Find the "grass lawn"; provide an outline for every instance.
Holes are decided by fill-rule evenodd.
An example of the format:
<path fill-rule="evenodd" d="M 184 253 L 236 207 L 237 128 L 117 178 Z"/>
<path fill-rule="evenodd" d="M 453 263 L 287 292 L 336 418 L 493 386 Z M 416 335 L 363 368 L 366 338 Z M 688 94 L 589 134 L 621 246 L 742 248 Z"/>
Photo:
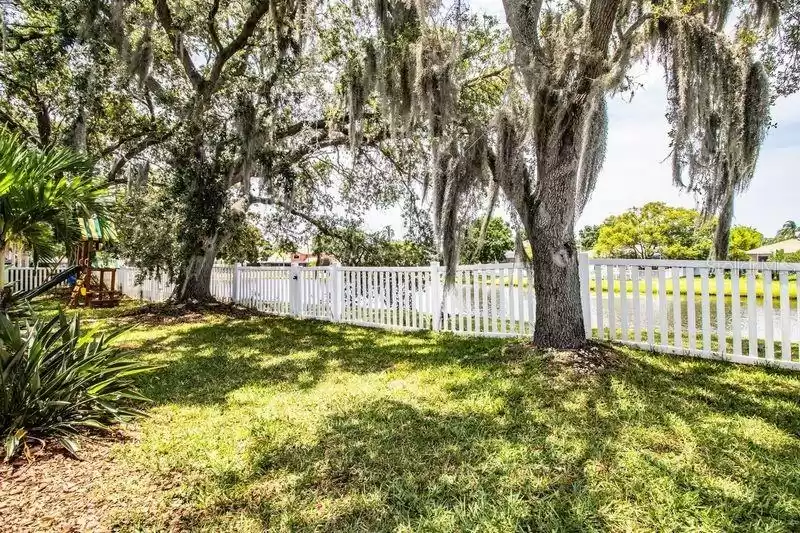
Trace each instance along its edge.
<path fill-rule="evenodd" d="M 510 285 L 528 287 L 528 280 L 524 278 L 499 277 L 495 276 L 491 281 L 486 280 L 484 284 L 498 286 L 502 283 L 506 287 Z M 788 277 L 788 294 L 791 299 L 797 298 L 798 294 L 797 276 L 793 274 Z M 765 286 L 763 277 L 759 274 L 755 279 L 755 295 L 759 298 L 765 298 Z M 773 299 L 778 299 L 780 295 L 780 281 L 774 273 L 771 284 Z M 730 278 L 724 278 L 723 295 L 727 297 L 732 296 L 732 288 L 734 281 Z M 738 277 L 739 295 L 743 297 L 747 295 L 747 277 Z M 716 277 L 709 275 L 709 295 L 713 297 L 718 294 Z M 682 276 L 679 280 L 679 294 L 688 295 L 688 279 Z M 699 297 L 701 293 L 701 279 L 699 275 L 694 277 L 694 294 Z M 658 275 L 654 271 L 652 279 L 652 293 L 657 294 L 659 290 L 659 282 Z M 665 294 L 674 294 L 672 278 L 666 278 Z M 639 290 L 640 294 L 646 293 L 646 285 L 644 279 L 644 273 L 640 272 Z M 634 293 L 634 286 L 633 280 L 625 280 L 624 288 L 627 293 Z M 590 271 L 590 278 L 589 287 L 592 292 L 596 291 L 597 285 L 593 271 Z M 619 293 L 623 291 L 623 282 L 615 280 L 613 284 L 613 293 Z M 607 279 L 602 279 L 600 285 L 602 292 L 609 292 L 609 283 Z"/>
<path fill-rule="evenodd" d="M 509 341 L 424 334 L 402 334 L 285 318 L 236 319 L 209 315 L 189 323 L 139 326 L 125 335 L 123 342 L 162 368 L 140 379 L 144 392 L 153 399 L 148 416 L 131 429 L 136 438 L 113 446 L 111 457 L 128 472 L 143 472 L 161 482 L 153 510 L 109 515 L 110 525 L 125 530 L 180 529 L 218 531 L 800 531 L 800 374 L 621 350 L 619 367 L 589 377 L 551 363 Z M 124 475 L 103 481 L 102 491 L 137 497 Z"/>
<path fill-rule="evenodd" d="M 797 298 L 798 287 L 795 274 L 788 278 L 788 294 L 791 299 Z M 755 280 L 755 293 L 758 298 L 763 298 L 765 294 L 765 288 L 764 279 L 759 275 Z M 771 283 L 773 299 L 778 299 L 780 295 L 780 282 L 775 274 Z M 734 281 L 730 278 L 724 278 L 723 296 L 732 296 L 732 288 Z M 747 281 L 746 277 L 739 277 L 738 282 L 739 294 L 744 297 L 747 293 Z M 718 292 L 716 278 L 710 277 L 708 283 L 710 296 L 716 296 Z M 689 294 L 687 278 L 679 278 L 679 290 L 681 295 Z M 697 275 L 694 280 L 694 294 L 698 296 L 701 294 L 701 278 Z M 659 280 L 655 274 L 652 280 L 652 292 L 657 295 L 659 288 Z M 667 294 L 673 294 L 673 280 L 667 277 L 665 289 Z M 630 293 L 634 292 L 634 282 L 628 279 L 625 283 L 625 292 Z M 615 280 L 613 286 L 614 293 L 620 293 L 623 288 L 621 280 Z M 640 272 L 639 292 L 643 294 L 647 291 L 643 276 Z M 601 283 L 602 292 L 609 292 L 609 280 L 603 279 Z M 595 291 L 597 285 L 593 277 L 590 281 L 590 290 Z"/>

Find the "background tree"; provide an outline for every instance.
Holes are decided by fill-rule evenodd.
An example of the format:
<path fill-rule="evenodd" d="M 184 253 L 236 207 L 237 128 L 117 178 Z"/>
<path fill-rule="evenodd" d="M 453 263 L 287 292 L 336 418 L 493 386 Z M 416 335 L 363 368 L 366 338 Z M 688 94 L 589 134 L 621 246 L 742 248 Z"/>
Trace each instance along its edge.
<path fill-rule="evenodd" d="M 314 254 L 330 254 L 337 258 L 343 265 L 358 266 L 419 266 L 428 264 L 435 255 L 435 251 L 423 244 L 409 240 L 395 240 L 391 228 L 386 228 L 380 231 L 369 232 L 359 228 L 352 227 L 345 229 L 340 228 L 329 234 L 319 234 L 315 237 L 312 248 Z"/>
<path fill-rule="evenodd" d="M 659 258 L 670 259 L 688 259 L 697 260 L 706 258 L 711 247 L 714 228 L 713 221 L 705 221 L 696 210 L 672 207 L 660 202 L 647 203 L 642 208 L 633 208 L 620 215 L 609 217 L 600 225 L 595 251 L 601 256 L 643 259 Z"/>
<path fill-rule="evenodd" d="M 770 255 L 768 260 L 771 262 L 799 263 L 800 263 L 800 252 L 793 252 L 787 253 L 782 250 L 778 250 Z"/>
<path fill-rule="evenodd" d="M 747 251 L 761 246 L 764 242 L 764 235 L 753 227 L 745 226 L 734 226 L 731 231 L 730 236 L 730 244 L 728 258 L 732 260 L 743 261 L 747 261 L 751 259 L 746 253 Z"/>
<path fill-rule="evenodd" d="M 479 219 L 472 220 L 466 231 L 466 236 L 463 242 L 461 253 L 461 262 L 466 264 L 475 263 L 504 263 L 506 252 L 514 250 L 515 242 L 511 228 L 507 222 L 500 217 L 492 217 L 483 231 L 483 221 Z"/>
<path fill-rule="evenodd" d="M 588 251 L 594 248 L 598 238 L 600 225 L 586 225 L 578 233 L 578 243 L 582 251 Z"/>
<path fill-rule="evenodd" d="M 791 220 L 787 220 L 782 226 L 775 236 L 775 240 L 785 240 L 795 238 L 800 238 L 800 227 L 795 221 Z"/>

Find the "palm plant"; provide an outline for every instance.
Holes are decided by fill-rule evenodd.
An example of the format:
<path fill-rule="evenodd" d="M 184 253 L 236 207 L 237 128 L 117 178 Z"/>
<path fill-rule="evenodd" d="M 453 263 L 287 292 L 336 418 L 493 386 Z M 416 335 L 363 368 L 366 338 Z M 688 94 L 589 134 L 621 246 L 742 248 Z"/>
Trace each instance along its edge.
<path fill-rule="evenodd" d="M 800 227 L 794 220 L 788 220 L 783 224 L 776 237 L 781 240 L 796 238 L 800 238 Z"/>
<path fill-rule="evenodd" d="M 74 238 L 78 216 L 105 215 L 107 210 L 103 200 L 106 186 L 91 176 L 92 164 L 86 157 L 69 149 L 52 147 L 42 151 L 27 145 L 17 136 L 0 127 L 0 253 L 3 259 L 0 263 L 0 284 L 5 281 L 5 255 L 11 244 L 17 243 L 32 251 L 35 257 L 46 259 L 53 256 L 55 244 L 62 238 Z"/>
<path fill-rule="evenodd" d="M 135 386 L 131 376 L 152 369 L 144 363 L 130 358 L 109 343 L 117 334 L 91 336 L 82 335 L 78 316 L 68 319 L 63 312 L 48 320 L 40 318 L 30 321 L 11 321 L 7 315 L 0 313 L 0 437 L 3 441 L 6 461 L 17 453 L 29 440 L 54 437 L 73 455 L 78 447 L 72 436 L 87 428 L 105 429 L 110 424 L 125 421 L 139 413 L 130 401 L 145 400 Z"/>

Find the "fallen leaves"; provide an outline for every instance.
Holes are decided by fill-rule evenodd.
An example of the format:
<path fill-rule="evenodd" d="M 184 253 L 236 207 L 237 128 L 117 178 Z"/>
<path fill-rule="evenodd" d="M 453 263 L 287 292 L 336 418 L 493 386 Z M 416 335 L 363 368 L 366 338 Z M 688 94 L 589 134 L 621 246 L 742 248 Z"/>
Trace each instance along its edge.
<path fill-rule="evenodd" d="M 82 440 L 81 460 L 77 460 L 55 446 L 42 446 L 30 449 L 28 457 L 22 457 L 10 464 L 0 464 L 0 513 L 4 531 L 25 532 L 53 531 L 68 532 L 91 531 L 112 531 L 115 525 L 125 521 L 129 516 L 151 516 L 160 502 L 163 490 L 153 478 L 143 472 L 129 470 L 113 457 L 112 448 L 115 441 L 107 438 L 87 437 Z"/>

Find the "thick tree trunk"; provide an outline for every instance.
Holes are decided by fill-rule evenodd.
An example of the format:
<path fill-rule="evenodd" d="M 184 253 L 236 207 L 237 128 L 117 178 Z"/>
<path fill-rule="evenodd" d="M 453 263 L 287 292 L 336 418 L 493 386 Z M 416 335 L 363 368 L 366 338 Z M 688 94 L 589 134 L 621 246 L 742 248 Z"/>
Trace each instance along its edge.
<path fill-rule="evenodd" d="M 711 260 L 723 261 L 727 259 L 729 250 L 730 233 L 734 214 L 734 194 L 731 192 L 723 206 L 719 216 L 717 226 L 715 232 Z"/>
<path fill-rule="evenodd" d="M 552 348 L 579 348 L 587 344 L 584 326 L 580 290 L 577 248 L 574 236 L 575 191 L 576 175 L 571 171 L 569 176 L 548 173 L 538 184 L 536 208 L 531 224 L 532 228 L 529 237 L 533 254 L 534 281 L 536 304 L 536 317 L 534 335 L 534 343 L 538 346 Z"/>
<path fill-rule="evenodd" d="M 189 133 L 190 142 L 186 144 L 178 144 L 174 153 L 174 164 L 179 170 L 177 174 L 178 179 L 174 186 L 176 194 L 182 201 L 181 208 L 186 210 L 184 222 L 178 237 L 181 244 L 182 265 L 172 300 L 178 303 L 214 301 L 210 288 L 210 281 L 216 255 L 221 243 L 222 219 L 226 198 L 226 177 L 227 173 L 217 160 L 210 159 L 207 155 L 206 142 L 207 135 L 202 123 L 198 121 L 190 126 Z"/>
<path fill-rule="evenodd" d="M 210 290 L 210 282 L 217 251 L 218 241 L 216 236 L 203 237 L 197 247 L 197 252 L 189 260 L 180 276 L 174 292 L 172 298 L 176 303 L 199 302 L 206 302 L 214 300 Z"/>

